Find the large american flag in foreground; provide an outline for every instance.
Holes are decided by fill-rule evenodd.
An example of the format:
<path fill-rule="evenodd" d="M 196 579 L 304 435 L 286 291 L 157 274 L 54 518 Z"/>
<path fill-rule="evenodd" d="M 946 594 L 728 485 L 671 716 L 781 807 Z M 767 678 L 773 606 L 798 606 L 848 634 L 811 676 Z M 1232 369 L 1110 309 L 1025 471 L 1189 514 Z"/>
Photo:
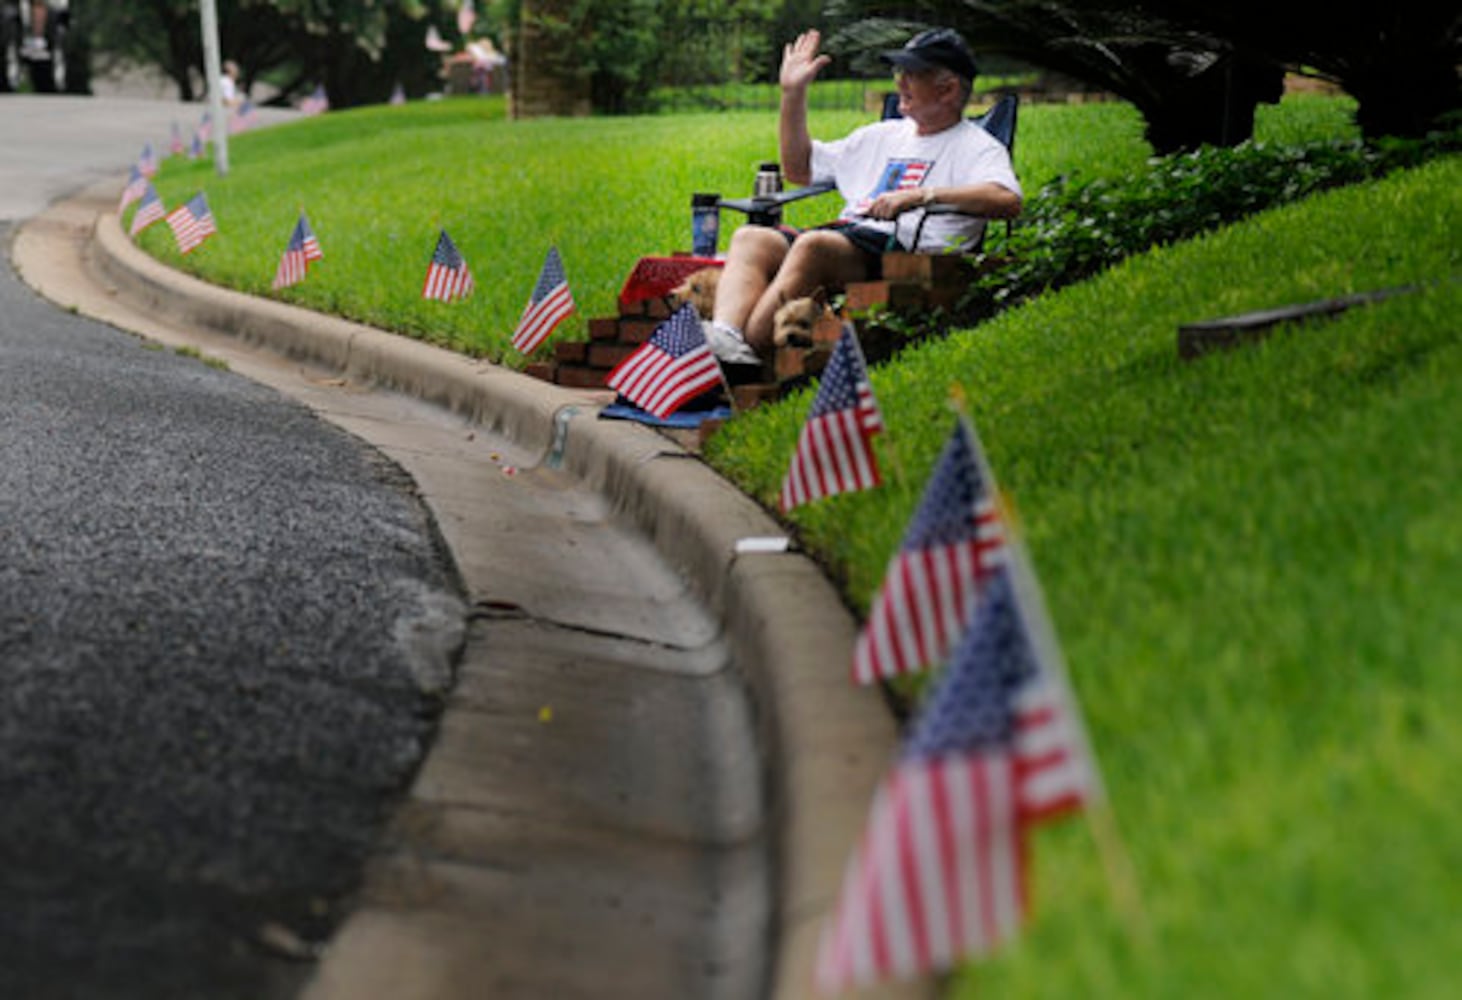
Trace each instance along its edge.
<path fill-rule="evenodd" d="M 129 234 L 134 237 L 164 217 L 165 208 L 153 185 L 144 179 L 144 191 L 130 225 Z"/>
<path fill-rule="evenodd" d="M 442 230 L 427 272 L 422 291 L 423 298 L 448 302 L 472 294 L 475 285 L 467 264 L 446 231 Z"/>
<path fill-rule="evenodd" d="M 661 418 L 667 417 L 687 401 L 721 384 L 719 365 L 706 342 L 699 317 L 693 305 L 687 303 L 658 327 L 650 339 L 615 368 L 607 378 L 607 383 L 635 404 Z"/>
<path fill-rule="evenodd" d="M 531 354 L 575 308 L 559 253 L 555 247 L 550 247 L 538 279 L 512 338 L 513 347 L 524 355 Z"/>
<path fill-rule="evenodd" d="M 965 626 L 981 582 L 1001 560 L 1005 537 L 989 478 L 969 427 L 960 419 L 944 449 L 897 554 L 891 560 L 854 649 L 853 676 L 858 683 L 868 683 L 943 662 Z"/>
<path fill-rule="evenodd" d="M 189 201 L 167 214 L 166 220 L 173 232 L 180 252 L 187 255 L 217 230 L 208 206 L 204 192 L 200 192 Z"/>
<path fill-rule="evenodd" d="M 280 289 L 291 286 L 302 280 L 307 272 L 309 263 L 323 258 L 322 250 L 306 216 L 301 213 L 279 263 L 273 282 L 273 288 Z"/>
<path fill-rule="evenodd" d="M 820 385 L 781 488 L 780 505 L 784 512 L 805 503 L 836 494 L 878 486 L 880 478 L 871 438 L 883 429 L 883 421 L 873 395 L 865 363 L 851 323 L 846 325 L 823 372 Z"/>
<path fill-rule="evenodd" d="M 816 966 L 817 988 L 824 993 L 950 967 L 962 958 L 987 954 L 1017 933 L 1026 912 L 1026 838 L 1033 823 L 1094 802 L 1101 793 L 1075 710 L 1066 694 L 1063 670 L 1044 653 L 1017 581 L 1006 564 L 991 577 L 951 661 L 914 724 L 900 758 L 877 790 L 861 841 L 849 863 L 833 917 L 824 928 Z"/>

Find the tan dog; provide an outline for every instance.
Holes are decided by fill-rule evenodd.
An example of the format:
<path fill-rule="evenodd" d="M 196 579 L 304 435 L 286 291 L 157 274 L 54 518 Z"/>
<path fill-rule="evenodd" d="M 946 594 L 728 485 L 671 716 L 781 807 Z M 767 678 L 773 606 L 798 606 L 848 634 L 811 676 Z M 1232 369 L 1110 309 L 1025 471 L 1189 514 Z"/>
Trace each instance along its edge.
<path fill-rule="evenodd" d="M 774 316 L 773 341 L 776 347 L 788 346 L 810 346 L 814 343 L 813 329 L 819 319 L 828 311 L 825 291 L 819 288 L 812 296 L 785 301 L 778 309 Z"/>
<path fill-rule="evenodd" d="M 710 319 L 713 315 L 716 292 L 721 274 L 721 268 L 704 268 L 688 275 L 680 285 L 671 290 L 670 294 L 678 306 L 688 302 L 694 305 L 699 316 L 704 319 Z"/>

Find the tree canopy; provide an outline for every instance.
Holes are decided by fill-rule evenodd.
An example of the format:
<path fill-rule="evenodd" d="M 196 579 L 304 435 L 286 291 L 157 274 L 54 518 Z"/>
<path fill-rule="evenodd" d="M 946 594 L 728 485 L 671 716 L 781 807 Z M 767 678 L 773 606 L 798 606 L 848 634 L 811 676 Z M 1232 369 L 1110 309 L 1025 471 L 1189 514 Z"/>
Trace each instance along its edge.
<path fill-rule="evenodd" d="M 397 83 L 419 91 L 435 84 L 439 58 L 424 45 L 427 28 L 435 20 L 450 22 L 447 12 L 457 10 L 457 0 L 216 0 L 223 56 L 239 63 L 245 86 L 265 78 L 279 90 L 279 100 L 288 100 L 323 83 L 336 107 L 386 99 Z M 128 4 L 96 5 L 87 11 L 96 50 L 161 67 L 177 86 L 181 99 L 192 100 L 202 93 L 203 65 L 198 0 L 133 0 Z"/>
<path fill-rule="evenodd" d="M 1308 0 L 1243 0 L 1225 5 L 1185 0 L 1153 0 L 1137 5 L 1101 0 L 923 0 L 903 5 L 901 15 L 888 16 L 888 5 L 868 0 L 832 0 L 827 11 L 846 25 L 837 41 L 864 50 L 882 48 L 924 26 L 941 23 L 961 30 L 977 52 L 997 52 L 1086 81 L 1134 102 L 1147 120 L 1149 140 L 1162 153 L 1204 144 L 1230 145 L 1250 136 L 1255 104 L 1278 99 L 1284 72 L 1297 69 L 1334 81 L 1359 101 L 1358 121 L 1366 135 L 1421 135 L 1459 106 L 1459 18 L 1449 7 L 1409 0 L 1337 12 L 1333 6 Z"/>

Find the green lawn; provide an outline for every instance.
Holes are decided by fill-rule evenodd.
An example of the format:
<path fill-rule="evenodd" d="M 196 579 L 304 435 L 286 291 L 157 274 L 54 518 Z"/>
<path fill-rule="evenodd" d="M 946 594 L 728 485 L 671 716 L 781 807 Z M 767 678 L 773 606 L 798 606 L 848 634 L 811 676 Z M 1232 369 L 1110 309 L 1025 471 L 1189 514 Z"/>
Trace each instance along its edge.
<path fill-rule="evenodd" d="M 1102 276 L 907 352 L 872 374 L 889 430 L 877 443 L 889 479 L 885 488 L 800 508 L 789 523 L 858 608 L 867 605 L 952 420 L 944 404 L 952 382 L 965 390 L 997 475 L 1019 511 L 1139 878 L 1155 935 L 1151 950 L 1132 947 L 1117 921 L 1090 838 L 1079 820 L 1039 833 L 1030 932 L 1007 954 L 956 976 L 951 996 L 1450 997 L 1462 972 L 1462 805 L 1453 792 L 1462 751 L 1462 633 L 1451 622 L 1462 596 L 1462 335 L 1460 158 L 1454 157 L 1381 181 L 1308 199 L 1191 242 L 1137 256 Z M 336 114 L 238 138 L 229 179 L 172 159 L 158 185 L 169 205 L 206 185 L 222 232 L 183 264 L 211 279 L 264 294 L 299 207 L 308 208 L 328 257 L 286 298 L 485 354 L 501 353 L 550 241 L 559 243 L 583 314 L 606 315 L 634 258 L 687 244 L 690 191 L 746 192 L 756 163 L 772 151 L 773 118 L 763 113 L 507 123 L 494 101 L 468 100 Z M 1062 172 L 1123 174 L 1142 169 L 1148 153 L 1132 109 L 1116 104 L 1023 108 L 1016 164 L 1029 191 Z M 1423 289 L 1322 323 L 1293 327 L 1254 347 L 1183 364 L 1174 351 L 1179 323 L 1408 283 Z M 771 504 L 810 400 L 805 394 L 737 418 L 713 439 L 707 458 L 749 493 Z M 478 296 L 455 307 L 419 301 L 420 280 L 439 225 L 451 230 L 479 278 Z M 1349 134 L 1347 102 L 1311 98 L 1260 110 L 1259 137 L 1277 143 Z M 860 116 L 829 112 L 814 117 L 814 131 L 834 135 Z M 164 260 L 177 260 L 161 227 L 143 241 Z"/>

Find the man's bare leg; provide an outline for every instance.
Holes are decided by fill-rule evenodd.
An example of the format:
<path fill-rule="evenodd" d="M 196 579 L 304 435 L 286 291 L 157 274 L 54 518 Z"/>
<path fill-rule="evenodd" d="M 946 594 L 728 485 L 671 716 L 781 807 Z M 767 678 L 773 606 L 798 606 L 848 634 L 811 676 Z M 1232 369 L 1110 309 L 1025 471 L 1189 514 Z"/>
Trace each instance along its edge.
<path fill-rule="evenodd" d="M 763 226 L 742 226 L 733 235 L 717 288 L 713 320 L 743 332 L 754 309 L 788 255 L 789 246 L 785 237 L 778 231 Z"/>
<path fill-rule="evenodd" d="M 761 294 L 746 320 L 743 328 L 747 342 L 763 357 L 772 354 L 775 312 L 786 301 L 810 295 L 819 289 L 841 288 L 850 282 L 867 279 L 869 258 L 845 237 L 833 231 L 813 230 L 801 234 L 792 245 L 774 278 Z M 718 292 L 717 317 L 721 311 Z"/>

